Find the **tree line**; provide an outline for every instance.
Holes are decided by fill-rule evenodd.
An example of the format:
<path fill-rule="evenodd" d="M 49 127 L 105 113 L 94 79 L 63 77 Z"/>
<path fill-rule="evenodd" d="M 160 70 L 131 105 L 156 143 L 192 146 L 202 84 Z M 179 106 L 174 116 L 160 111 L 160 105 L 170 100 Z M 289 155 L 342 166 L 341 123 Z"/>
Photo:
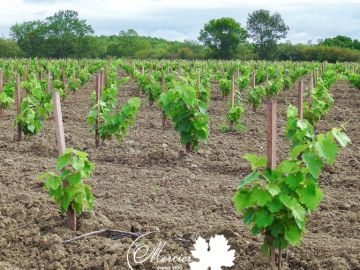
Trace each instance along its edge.
<path fill-rule="evenodd" d="M 248 15 L 246 28 L 232 18 L 225 17 L 211 20 L 201 29 L 198 40 L 174 41 L 151 37 L 141 36 L 133 29 L 121 31 L 116 35 L 104 36 L 95 36 L 93 28 L 85 20 L 81 19 L 76 11 L 68 10 L 60 11 L 45 19 L 17 23 L 10 28 L 10 39 L 0 39 L 0 57 L 36 57 L 59 58 L 100 58 L 113 57 L 167 59 L 238 59 L 245 60 L 254 59 L 277 60 L 311 60 L 332 62 L 341 61 L 360 61 L 360 42 L 345 36 L 338 36 L 334 38 L 328 38 L 316 45 L 294 45 L 290 43 L 278 43 L 285 38 L 289 29 L 278 12 L 272 14 L 267 10 L 261 9 L 253 12 Z"/>

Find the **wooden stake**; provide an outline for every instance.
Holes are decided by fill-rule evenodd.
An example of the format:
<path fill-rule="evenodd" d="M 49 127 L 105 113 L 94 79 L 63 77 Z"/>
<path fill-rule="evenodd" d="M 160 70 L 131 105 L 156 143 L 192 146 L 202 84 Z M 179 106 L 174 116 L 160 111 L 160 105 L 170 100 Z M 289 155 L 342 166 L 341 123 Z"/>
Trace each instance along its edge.
<path fill-rule="evenodd" d="M 277 117 L 276 113 L 277 109 L 277 104 L 276 100 L 268 100 L 267 107 L 267 158 L 268 160 L 267 167 L 272 170 L 276 168 L 276 125 Z"/>
<path fill-rule="evenodd" d="M 62 79 L 62 83 L 64 94 L 66 91 L 66 87 L 65 76 L 64 67 L 62 67 L 61 74 Z"/>
<path fill-rule="evenodd" d="M 149 69 L 148 75 L 148 79 L 151 80 L 152 78 L 152 66 L 150 66 Z"/>
<path fill-rule="evenodd" d="M 54 117 L 55 121 L 57 145 L 58 154 L 59 156 L 63 154 L 66 148 L 65 143 L 64 131 L 62 118 L 62 114 L 60 101 L 60 97 L 58 91 L 54 88 L 53 95 Z"/>
<path fill-rule="evenodd" d="M 100 87 L 101 91 L 100 89 L 101 92 L 104 88 L 105 89 L 106 84 L 105 77 L 105 73 L 104 69 L 101 73 L 101 89 Z"/>
<path fill-rule="evenodd" d="M 198 88 L 200 91 L 201 87 L 201 75 L 200 71 L 201 73 L 200 69 L 197 69 L 197 78 Z"/>
<path fill-rule="evenodd" d="M 54 115 L 56 132 L 57 144 L 58 156 L 62 155 L 64 153 L 66 148 L 65 143 L 64 131 L 63 124 L 61 106 L 60 97 L 58 91 L 55 89 L 53 93 L 53 97 Z M 70 229 L 75 231 L 76 229 L 76 216 L 74 211 L 71 205 L 70 205 L 67 211 L 67 225 Z M 64 185 L 66 188 L 67 184 L 67 181 L 64 181 Z"/>
<path fill-rule="evenodd" d="M 29 67 L 27 64 L 25 71 L 25 80 L 28 80 L 29 71 Z"/>
<path fill-rule="evenodd" d="M 0 93 L 2 91 L 3 87 L 3 71 L 4 70 L 0 69 Z"/>
<path fill-rule="evenodd" d="M 250 87 L 253 89 L 254 87 L 255 89 L 256 83 L 256 75 L 255 70 L 254 70 L 251 75 Z M 256 107 L 257 106 L 253 105 L 253 112 L 256 112 Z"/>
<path fill-rule="evenodd" d="M 166 92 L 166 84 L 164 72 L 162 72 L 162 92 Z M 162 111 L 162 128 L 165 129 L 166 129 L 166 118 L 165 113 L 166 112 Z"/>
<path fill-rule="evenodd" d="M 235 74 L 232 74 L 231 81 L 231 86 L 230 99 L 230 103 L 231 109 L 234 108 L 235 104 Z"/>
<path fill-rule="evenodd" d="M 235 105 L 235 74 L 233 73 L 231 78 L 231 82 L 230 97 L 230 109 L 233 109 Z M 234 129 L 233 124 L 234 123 L 230 122 L 230 130 L 233 130 Z"/>
<path fill-rule="evenodd" d="M 99 116 L 100 110 L 99 106 L 101 86 L 101 76 L 102 75 L 98 74 L 96 76 L 96 101 L 97 113 L 95 125 L 95 146 L 96 148 L 99 147 Z"/>
<path fill-rule="evenodd" d="M 50 95 L 51 91 L 51 73 L 52 72 L 48 71 L 47 78 L 47 91 Z"/>
<path fill-rule="evenodd" d="M 251 88 L 255 88 L 256 84 L 256 75 L 255 70 L 254 70 L 251 75 Z"/>
<path fill-rule="evenodd" d="M 104 79 L 103 77 L 104 88 L 105 88 L 107 80 L 108 74 L 108 68 L 106 64 L 104 71 L 104 75 L 103 73 Z"/>
<path fill-rule="evenodd" d="M 98 75 L 99 77 L 99 83 L 100 93 L 103 89 L 103 78 L 102 74 L 103 72 L 102 69 Z"/>
<path fill-rule="evenodd" d="M 310 79 L 310 83 L 309 92 L 308 101 L 309 105 L 311 104 L 312 100 L 312 90 L 314 87 L 313 77 L 311 74 Z"/>
<path fill-rule="evenodd" d="M 21 96 L 21 92 L 20 85 L 21 83 L 20 74 L 17 74 L 16 79 L 16 99 L 17 115 L 20 115 L 21 113 L 21 101 L 22 103 Z M 17 141 L 21 141 L 22 137 L 21 125 L 18 122 L 17 127 Z"/>
<path fill-rule="evenodd" d="M 303 80 L 299 80 L 298 85 L 298 117 L 299 119 L 303 119 Z"/>

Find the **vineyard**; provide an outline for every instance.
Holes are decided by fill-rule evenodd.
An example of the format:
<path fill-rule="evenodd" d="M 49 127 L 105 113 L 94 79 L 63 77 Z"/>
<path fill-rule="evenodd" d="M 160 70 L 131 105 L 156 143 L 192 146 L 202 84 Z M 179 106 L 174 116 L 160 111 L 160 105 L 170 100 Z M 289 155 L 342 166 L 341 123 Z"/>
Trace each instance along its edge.
<path fill-rule="evenodd" d="M 360 185 L 357 177 L 360 171 L 360 127 L 358 122 L 360 113 L 360 65 L 352 63 L 332 64 L 325 62 L 210 61 L 162 60 L 54 60 L 36 59 L 8 60 L 0 59 L 0 257 L 0 269 L 130 269 L 127 254 L 132 241 L 145 233 L 156 232 L 152 243 L 167 240 L 162 255 L 191 256 L 191 249 L 199 235 L 207 239 L 217 234 L 225 235 L 235 255 L 234 269 L 360 269 Z M 160 269 L 164 261 L 148 260 L 133 269 Z"/>

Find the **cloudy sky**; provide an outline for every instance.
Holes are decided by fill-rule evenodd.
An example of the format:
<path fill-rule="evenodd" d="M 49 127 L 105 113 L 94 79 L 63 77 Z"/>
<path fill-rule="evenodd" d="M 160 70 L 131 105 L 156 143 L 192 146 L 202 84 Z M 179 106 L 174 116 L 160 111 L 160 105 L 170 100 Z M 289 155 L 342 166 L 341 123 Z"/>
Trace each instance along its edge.
<path fill-rule="evenodd" d="M 132 28 L 141 34 L 165 38 L 171 40 L 196 39 L 200 30 L 208 20 L 221 17 L 232 17 L 245 26 L 248 13 L 261 8 L 280 12 L 290 29 L 287 39 L 295 43 L 306 43 L 309 39 L 316 43 L 316 39 L 335 36 L 340 34 L 360 39 L 360 0 L 244 0 L 106 0 L 0 0 L 0 36 L 8 37 L 10 27 L 13 23 L 37 19 L 43 19 L 59 10 L 70 9 L 78 11 L 80 17 L 87 20 L 93 27 L 96 35 L 107 34 L 116 34 L 120 31 Z"/>

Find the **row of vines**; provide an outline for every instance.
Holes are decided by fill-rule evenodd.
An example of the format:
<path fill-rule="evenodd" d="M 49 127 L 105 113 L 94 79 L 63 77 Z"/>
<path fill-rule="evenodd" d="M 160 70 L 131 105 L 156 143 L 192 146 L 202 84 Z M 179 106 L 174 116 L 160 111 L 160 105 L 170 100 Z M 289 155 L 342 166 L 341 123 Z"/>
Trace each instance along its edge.
<path fill-rule="evenodd" d="M 349 64 L 278 62 L 192 61 L 82 60 L 68 60 L 50 61 L 42 59 L 25 60 L 0 60 L 0 111 L 12 109 L 16 105 L 17 114 L 14 123 L 17 127 L 19 142 L 23 136 L 36 136 L 41 132 L 45 122 L 54 111 L 54 91 L 64 101 L 71 92 L 77 92 L 95 76 L 96 88 L 89 98 L 92 104 L 86 117 L 90 132 L 95 135 L 95 147 L 100 146 L 103 141 L 117 139 L 120 144 L 136 122 L 136 116 L 142 106 L 157 106 L 163 130 L 168 128 L 170 120 L 187 152 L 197 151 L 210 135 L 210 130 L 208 109 L 212 99 L 211 86 L 216 84 L 221 97 L 227 105 L 226 124 L 220 128 L 222 132 L 243 132 L 242 118 L 248 103 L 254 113 L 266 102 L 270 107 L 282 91 L 292 91 L 294 85 L 299 85 L 298 106 L 288 105 L 285 135 L 291 147 L 289 157 L 273 164 L 270 156 L 258 156 L 248 153 L 244 157 L 250 164 L 252 172 L 241 181 L 232 199 L 236 210 L 241 216 L 245 224 L 251 225 L 251 233 L 263 235 L 263 251 L 269 254 L 272 264 L 281 268 L 282 251 L 293 245 L 299 244 L 305 231 L 308 213 L 317 209 L 324 195 L 319 185 L 319 179 L 324 166 L 331 166 L 342 148 L 349 144 L 350 140 L 340 126 L 325 133 L 318 133 L 317 128 L 318 123 L 334 104 L 330 87 L 338 80 L 346 80 L 360 90 L 360 75 L 356 66 Z M 87 182 L 95 166 L 86 153 L 70 148 L 60 151 L 56 164 L 57 172 L 47 172 L 39 176 L 52 198 L 57 202 L 60 212 L 74 216 L 92 208 L 94 198 Z M 139 84 L 139 91 L 148 98 L 148 104 L 142 104 L 139 97 L 134 96 L 121 105 L 118 101 L 119 90 L 131 77 Z M 118 72 L 120 68 L 126 71 L 129 77 L 118 78 Z M 310 78 L 309 89 L 303 89 L 303 78 Z"/>

